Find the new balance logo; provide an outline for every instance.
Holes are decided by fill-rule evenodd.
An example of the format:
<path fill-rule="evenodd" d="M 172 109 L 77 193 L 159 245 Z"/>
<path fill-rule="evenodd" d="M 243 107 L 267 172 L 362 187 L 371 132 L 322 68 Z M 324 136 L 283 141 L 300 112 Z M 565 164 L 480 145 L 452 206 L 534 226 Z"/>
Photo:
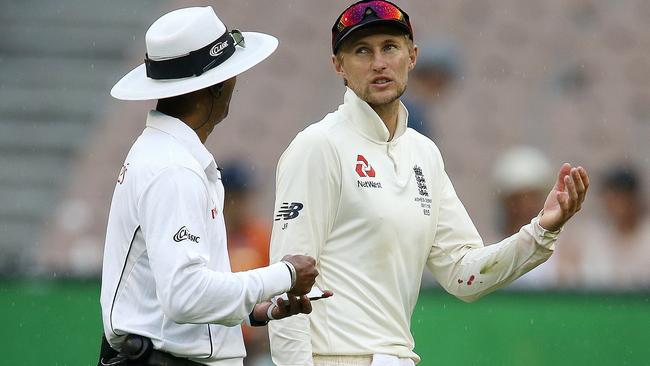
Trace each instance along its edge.
<path fill-rule="evenodd" d="M 280 208 L 278 212 L 275 217 L 275 221 L 284 220 L 289 220 L 298 217 L 300 210 L 305 206 L 299 202 L 291 202 L 293 203 L 284 202 Z"/>
<path fill-rule="evenodd" d="M 362 154 L 357 156 L 356 173 L 361 177 L 375 177 L 375 171 Z"/>
<path fill-rule="evenodd" d="M 182 226 L 177 232 L 172 239 L 176 242 L 181 242 L 185 240 L 189 240 L 195 243 L 199 243 L 200 237 L 196 236 L 190 233 L 186 226 Z"/>

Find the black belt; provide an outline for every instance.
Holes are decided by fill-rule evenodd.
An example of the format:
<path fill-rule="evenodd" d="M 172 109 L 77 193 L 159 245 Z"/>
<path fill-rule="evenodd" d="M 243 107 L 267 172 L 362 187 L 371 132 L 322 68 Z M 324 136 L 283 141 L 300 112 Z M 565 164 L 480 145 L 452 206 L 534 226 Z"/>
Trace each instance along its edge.
<path fill-rule="evenodd" d="M 128 335 L 122 347 L 122 351 L 118 353 L 110 347 L 104 335 L 103 336 L 99 363 L 98 366 L 190 366 L 206 366 L 204 365 L 187 359 L 174 356 L 168 353 L 153 349 L 153 344 L 149 338 L 137 335 Z"/>

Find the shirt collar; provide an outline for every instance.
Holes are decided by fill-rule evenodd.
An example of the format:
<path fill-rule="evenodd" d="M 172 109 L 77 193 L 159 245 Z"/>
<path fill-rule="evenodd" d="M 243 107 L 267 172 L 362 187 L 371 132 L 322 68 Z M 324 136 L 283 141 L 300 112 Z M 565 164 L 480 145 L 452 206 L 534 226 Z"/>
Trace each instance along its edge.
<path fill-rule="evenodd" d="M 390 134 L 387 128 L 377 113 L 372 109 L 368 103 L 359 98 L 352 89 L 347 88 L 344 98 L 344 103 L 339 107 L 339 111 L 343 113 L 350 121 L 354 126 L 358 130 L 365 136 L 373 141 L 384 143 L 388 142 Z M 407 127 L 408 111 L 404 105 L 400 100 L 399 107 L 397 125 L 394 137 L 392 141 L 396 140 L 405 133 Z"/>
<path fill-rule="evenodd" d="M 215 170 L 216 168 L 213 155 L 208 151 L 195 132 L 187 125 L 179 119 L 172 117 L 155 110 L 151 110 L 147 117 L 146 126 L 159 130 L 172 136 L 184 146 L 197 161 L 204 170 L 207 170 L 210 165 L 214 165 Z"/>

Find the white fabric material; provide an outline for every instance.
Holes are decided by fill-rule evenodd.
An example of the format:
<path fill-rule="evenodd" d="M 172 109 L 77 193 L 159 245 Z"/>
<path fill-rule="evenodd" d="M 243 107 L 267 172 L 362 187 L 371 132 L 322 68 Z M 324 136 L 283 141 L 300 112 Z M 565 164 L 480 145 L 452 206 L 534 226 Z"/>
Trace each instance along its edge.
<path fill-rule="evenodd" d="M 314 366 L 370 366 L 372 362 L 372 355 L 354 356 L 329 356 L 313 355 L 313 362 Z"/>
<path fill-rule="evenodd" d="M 183 56 L 193 51 L 206 46 L 220 37 L 226 32 L 226 27 L 217 16 L 211 6 L 205 7 L 193 7 L 176 10 L 162 16 L 152 24 L 145 34 L 145 40 L 148 57 L 153 60 L 161 60 Z"/>
<path fill-rule="evenodd" d="M 399 358 L 395 356 L 391 355 L 381 354 L 375 354 L 372 361 L 371 366 L 416 366 L 413 360 L 409 358 Z"/>
<path fill-rule="evenodd" d="M 104 332 L 111 345 L 118 349 L 126 334 L 132 333 L 150 337 L 156 348 L 177 355 L 192 358 L 199 362 L 217 365 L 240 365 L 245 353 L 240 327 L 255 305 L 290 289 L 290 273 L 282 263 L 246 272 L 231 273 L 229 262 L 223 213 L 224 190 L 214 159 L 190 128 L 176 119 L 152 110 L 148 117 L 147 126 L 130 150 L 116 184 L 109 216 L 104 256 L 101 297 Z"/>
<path fill-rule="evenodd" d="M 543 230 L 535 219 L 518 233 L 497 244 L 485 247 L 468 214 L 457 196 L 445 171 L 440 152 L 431 140 L 406 127 L 407 110 L 401 105 L 395 138 L 388 142 L 389 132 L 377 114 L 348 88 L 343 105 L 338 110 L 299 133 L 281 157 L 277 171 L 276 214 L 271 241 L 271 262 L 277 262 L 285 252 L 300 253 L 315 256 L 320 274 L 316 281 L 319 288 L 333 290 L 334 297 L 313 302 L 313 314 L 297 316 L 269 323 L 269 329 L 273 361 L 279 366 L 312 365 L 312 355 L 352 355 L 385 354 L 420 361 L 413 351 L 414 341 L 410 332 L 410 319 L 417 301 L 422 273 L 427 265 L 441 285 L 450 293 L 466 301 L 472 301 L 508 283 L 545 260 L 551 255 L 557 235 Z M 298 202 L 304 206 L 295 215 L 283 214 L 282 207 L 299 207 Z"/>
<path fill-rule="evenodd" d="M 274 37 L 266 34 L 254 32 L 242 32 L 246 47 L 237 46 L 233 55 L 216 67 L 207 71 L 199 76 L 170 80 L 157 80 L 147 77 L 145 64 L 141 64 L 126 75 L 115 84 L 111 91 L 113 97 L 124 100 L 148 100 L 165 98 L 185 94 L 214 85 L 240 74 L 264 60 L 274 52 L 278 45 L 278 40 Z M 152 52 L 155 59 L 160 59 L 177 57 L 187 54 L 188 50 L 196 50 L 218 39 L 224 32 L 226 28 L 210 6 L 201 8 L 180 9 L 163 16 L 153 23 L 146 34 L 147 50 Z"/>

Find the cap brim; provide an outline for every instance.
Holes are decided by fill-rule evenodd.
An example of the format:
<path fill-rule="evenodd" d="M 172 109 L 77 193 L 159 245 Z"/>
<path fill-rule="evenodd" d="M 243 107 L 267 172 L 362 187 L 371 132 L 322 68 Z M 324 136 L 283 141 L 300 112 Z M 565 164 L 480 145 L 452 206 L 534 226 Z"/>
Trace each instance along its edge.
<path fill-rule="evenodd" d="M 391 19 L 373 19 L 353 26 L 346 32 L 344 36 L 339 39 L 335 46 L 334 52 L 336 52 L 340 47 L 344 40 L 348 38 L 352 34 L 357 31 L 363 29 L 373 26 L 385 25 L 394 27 L 403 30 L 407 34 L 411 34 L 411 30 L 404 24 L 398 21 Z"/>
<path fill-rule="evenodd" d="M 221 64 L 197 77 L 169 80 L 155 80 L 147 77 L 145 65 L 142 64 L 121 78 L 111 89 L 111 95 L 115 98 L 123 100 L 147 100 L 167 98 L 188 93 L 214 85 L 229 79 L 246 71 L 265 59 L 275 51 L 278 45 L 278 40 L 274 37 L 266 34 L 254 32 L 243 32 L 246 47 L 237 46 L 233 55 Z"/>

